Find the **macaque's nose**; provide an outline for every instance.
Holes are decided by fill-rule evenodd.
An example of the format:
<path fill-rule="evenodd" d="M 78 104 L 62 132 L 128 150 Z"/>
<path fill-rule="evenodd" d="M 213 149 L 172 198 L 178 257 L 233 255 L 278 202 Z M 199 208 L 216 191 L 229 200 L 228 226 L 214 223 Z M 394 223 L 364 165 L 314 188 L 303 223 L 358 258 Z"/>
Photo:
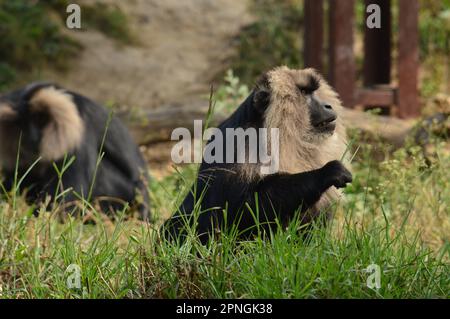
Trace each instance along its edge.
<path fill-rule="evenodd" d="M 312 109 L 311 116 L 311 122 L 313 126 L 317 127 L 325 125 L 330 123 L 336 120 L 337 119 L 337 115 L 330 104 L 324 103 L 317 101 Z"/>

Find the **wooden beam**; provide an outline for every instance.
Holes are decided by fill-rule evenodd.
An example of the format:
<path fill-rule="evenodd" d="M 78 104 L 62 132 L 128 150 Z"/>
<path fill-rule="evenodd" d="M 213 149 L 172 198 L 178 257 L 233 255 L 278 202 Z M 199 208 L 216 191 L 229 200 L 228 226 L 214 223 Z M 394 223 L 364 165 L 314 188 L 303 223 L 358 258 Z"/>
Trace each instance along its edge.
<path fill-rule="evenodd" d="M 330 0 L 329 15 L 329 33 L 330 37 L 329 54 L 329 80 L 340 96 L 343 102 L 346 107 L 354 107 L 355 77 L 355 62 L 353 48 L 354 16 L 354 0 Z"/>
<path fill-rule="evenodd" d="M 399 23 L 398 64 L 398 116 L 402 118 L 414 117 L 420 115 L 420 110 L 418 88 L 419 49 L 418 42 L 419 38 L 418 27 L 419 0 L 399 0 Z"/>
<path fill-rule="evenodd" d="M 355 100 L 355 105 L 383 107 L 383 108 L 392 106 L 392 105 L 396 104 L 396 90 L 390 87 L 382 88 L 384 87 L 376 87 L 372 88 L 365 88 L 357 90 Z"/>
<path fill-rule="evenodd" d="M 304 66 L 314 68 L 323 73 L 323 65 L 322 61 L 323 49 L 323 0 L 305 0 L 304 7 Z"/>

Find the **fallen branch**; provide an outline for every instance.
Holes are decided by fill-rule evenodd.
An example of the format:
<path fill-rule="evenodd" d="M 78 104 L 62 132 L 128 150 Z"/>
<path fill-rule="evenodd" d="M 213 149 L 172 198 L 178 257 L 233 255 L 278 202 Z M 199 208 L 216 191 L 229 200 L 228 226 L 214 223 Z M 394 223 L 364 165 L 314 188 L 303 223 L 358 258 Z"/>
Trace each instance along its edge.
<path fill-rule="evenodd" d="M 207 105 L 192 105 L 190 106 L 174 106 L 161 108 L 149 111 L 132 112 L 119 114 L 119 115 L 129 128 L 136 142 L 142 145 L 166 141 L 170 140 L 171 134 L 174 129 L 179 127 L 183 127 L 193 131 L 194 120 L 204 120 L 208 109 Z M 380 116 L 360 111 L 349 109 L 344 109 L 342 116 L 347 127 L 351 129 L 356 129 L 373 136 L 377 136 L 398 147 L 402 145 L 416 122 L 409 120 L 404 120 L 387 116 Z M 226 114 L 216 114 L 211 122 L 211 126 L 216 126 L 226 118 Z"/>
<path fill-rule="evenodd" d="M 201 120 L 205 121 L 208 109 L 208 105 L 192 105 L 188 106 L 171 106 L 152 110 L 117 114 L 125 122 L 136 142 L 141 145 L 156 143 L 170 140 L 172 131 L 177 128 L 181 127 L 186 128 L 193 132 L 194 124 L 194 120 Z M 210 123 L 210 126 L 218 126 L 227 116 L 219 114 L 214 116 Z"/>
<path fill-rule="evenodd" d="M 361 111 L 349 109 L 343 109 L 342 115 L 345 125 L 350 129 L 356 129 L 365 133 L 371 136 L 379 137 L 383 140 L 397 147 L 399 147 L 403 145 L 407 137 L 413 128 L 416 122 L 412 120 L 405 120 L 393 117 L 387 116 L 376 115 Z"/>

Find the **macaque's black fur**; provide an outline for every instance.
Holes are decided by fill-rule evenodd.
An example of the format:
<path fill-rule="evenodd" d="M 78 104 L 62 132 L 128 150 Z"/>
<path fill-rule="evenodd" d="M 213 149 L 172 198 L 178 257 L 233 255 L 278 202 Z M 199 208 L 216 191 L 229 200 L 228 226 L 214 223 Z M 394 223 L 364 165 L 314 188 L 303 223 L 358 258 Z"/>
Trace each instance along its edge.
<path fill-rule="evenodd" d="M 92 199 L 99 199 L 102 210 L 107 213 L 122 209 L 125 201 L 131 205 L 136 204 L 142 220 L 149 220 L 149 198 L 146 183 L 148 179 L 146 164 L 137 146 L 133 141 L 128 131 L 118 118 L 112 116 L 109 122 L 109 113 L 104 107 L 77 93 L 64 90 L 72 99 L 84 124 L 84 133 L 81 143 L 77 148 L 66 155 L 66 163 L 74 156 L 74 161 L 65 172 L 62 177 L 62 184 L 58 192 L 72 188 L 60 201 L 69 204 L 78 199 L 75 192 L 87 199 L 92 183 L 96 180 L 92 189 Z M 36 116 L 29 111 L 29 101 L 40 90 L 51 87 L 62 89 L 54 84 L 46 83 L 35 83 L 0 97 L 0 101 L 9 105 L 19 114 L 18 119 L 8 124 L 16 125 L 20 128 L 21 136 L 20 162 L 18 169 L 19 178 L 29 169 L 31 165 L 39 156 L 39 147 L 42 137 L 42 129 L 48 123 L 50 114 Z M 58 177 L 52 163 L 46 163 L 38 162 L 21 184 L 21 190 L 26 190 L 27 200 L 31 203 L 42 202 L 49 194 L 52 198 L 58 189 Z M 15 169 L 2 167 L 3 184 L 8 191 L 13 187 L 14 181 Z M 54 162 L 59 169 L 63 167 L 64 157 Z M 100 149 L 104 155 L 97 169 L 96 167 Z M 142 200 L 137 204 L 136 197 L 139 192 Z M 0 136 L 1 140 L 11 138 L 7 136 Z M 106 136 L 102 148 L 102 143 L 106 129 Z"/>
<path fill-rule="evenodd" d="M 267 234 L 268 229 L 274 230 L 278 223 L 284 227 L 292 220 L 297 212 L 303 215 L 302 223 L 307 223 L 311 219 L 306 212 L 319 200 L 322 194 L 332 186 L 339 188 L 345 187 L 346 183 L 351 182 L 351 173 L 338 161 L 331 161 L 319 169 L 296 174 L 277 173 L 266 176 L 259 180 L 249 182 L 239 176 L 238 172 L 241 164 L 208 164 L 203 160 L 199 170 L 196 182 L 178 210 L 163 226 L 163 234 L 166 239 L 171 240 L 184 239 L 186 235 L 186 225 L 194 225 L 193 211 L 195 203 L 201 203 L 201 213 L 198 217 L 196 231 L 202 243 L 206 243 L 218 230 L 229 229 L 233 226 L 237 226 L 241 238 L 248 238 L 256 234 L 258 230 L 255 226 L 255 220 L 247 204 L 256 215 L 259 210 L 260 231 Z M 224 145 L 226 145 L 226 128 L 234 128 L 263 127 L 264 119 L 264 113 L 270 101 L 270 92 L 256 88 L 231 116 L 219 126 L 224 138 Z M 314 91 L 316 87 L 304 89 Z M 227 215 L 223 215 L 226 209 Z"/>

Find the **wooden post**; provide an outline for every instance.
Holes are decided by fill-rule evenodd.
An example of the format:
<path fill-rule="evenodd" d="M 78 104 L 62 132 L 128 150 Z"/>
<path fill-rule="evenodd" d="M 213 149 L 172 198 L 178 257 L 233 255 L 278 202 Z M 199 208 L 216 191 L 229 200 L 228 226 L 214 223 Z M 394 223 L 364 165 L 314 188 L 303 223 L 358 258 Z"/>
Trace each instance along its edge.
<path fill-rule="evenodd" d="M 312 67 L 323 73 L 322 55 L 323 53 L 323 0 L 305 0 L 304 7 L 304 67 Z"/>
<path fill-rule="evenodd" d="M 418 30 L 418 20 L 419 4 L 418 0 L 399 0 L 399 17 L 398 70 L 398 116 L 402 118 L 414 117 L 420 115 L 420 109 L 418 91 L 418 80 L 419 52 L 418 41 L 419 37 Z"/>
<path fill-rule="evenodd" d="M 366 9 L 371 4 L 375 4 L 379 5 L 381 12 L 381 23 L 380 28 L 375 28 L 369 29 L 366 24 L 364 30 L 364 64 L 363 69 L 365 86 L 370 86 L 378 84 L 390 84 L 391 60 L 391 17 L 390 0 L 365 0 Z M 365 21 L 367 21 L 368 14 L 366 12 Z"/>
<path fill-rule="evenodd" d="M 354 107 L 355 93 L 355 64 L 353 48 L 354 14 L 354 0 L 330 0 L 329 15 L 329 34 L 330 38 L 329 53 L 329 78 L 331 83 L 339 94 L 345 107 Z"/>
<path fill-rule="evenodd" d="M 391 64 L 391 15 L 390 0 L 365 0 L 365 8 L 372 4 L 377 4 L 380 8 L 380 28 L 369 28 L 366 23 L 368 17 L 370 13 L 366 12 L 364 21 L 365 25 L 364 30 L 364 59 L 363 70 L 364 86 L 368 88 L 382 84 L 390 84 Z M 391 105 L 379 105 L 373 103 L 366 105 L 366 109 L 377 108 L 382 108 L 382 115 L 389 115 Z"/>

